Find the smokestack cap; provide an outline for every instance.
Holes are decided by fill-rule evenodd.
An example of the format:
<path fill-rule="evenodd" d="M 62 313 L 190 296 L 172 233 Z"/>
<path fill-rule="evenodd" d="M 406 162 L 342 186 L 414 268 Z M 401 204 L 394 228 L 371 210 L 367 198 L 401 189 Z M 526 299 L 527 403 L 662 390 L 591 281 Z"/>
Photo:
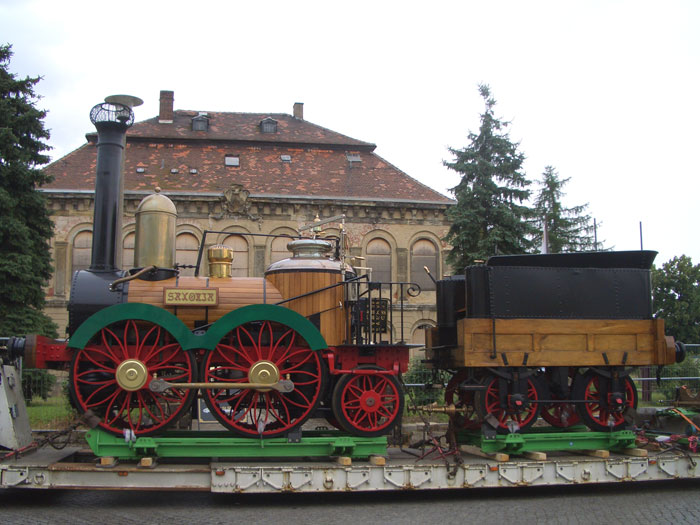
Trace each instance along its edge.
<path fill-rule="evenodd" d="M 100 130 L 99 126 L 114 126 L 125 130 L 131 126 L 134 122 L 134 112 L 127 106 L 122 104 L 105 102 L 95 105 L 90 112 L 90 121 Z"/>
<path fill-rule="evenodd" d="M 130 95 L 120 94 L 115 95 L 111 95 L 105 98 L 105 102 L 112 104 L 120 104 L 132 108 L 137 107 L 143 104 L 143 100 L 138 97 Z"/>

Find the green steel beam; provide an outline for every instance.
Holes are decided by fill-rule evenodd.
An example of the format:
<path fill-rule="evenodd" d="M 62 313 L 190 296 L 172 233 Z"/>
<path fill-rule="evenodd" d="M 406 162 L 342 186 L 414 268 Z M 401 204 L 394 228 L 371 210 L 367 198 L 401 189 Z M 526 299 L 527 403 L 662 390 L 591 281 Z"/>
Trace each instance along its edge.
<path fill-rule="evenodd" d="M 518 453 L 532 451 L 546 452 L 559 451 L 590 450 L 618 450 L 634 448 L 636 437 L 634 432 L 627 430 L 612 432 L 603 432 L 581 431 L 537 432 L 525 434 L 516 434 L 498 435 L 493 438 L 486 438 L 481 432 L 462 432 L 458 434 L 457 439 L 460 444 L 466 444 L 478 446 L 485 453 L 503 452 L 508 453 Z"/>
<path fill-rule="evenodd" d="M 237 458 L 242 459 L 345 456 L 355 458 L 366 458 L 373 455 L 387 455 L 387 437 L 366 438 L 337 433 L 308 432 L 303 435 L 300 442 L 289 442 L 285 437 L 261 439 L 234 437 L 227 431 L 170 431 L 160 436 L 150 437 L 140 437 L 133 441 L 128 442 L 122 437 L 109 434 L 99 429 L 92 429 L 86 433 L 86 439 L 94 454 L 99 457 L 111 456 L 120 459 L 135 459 L 152 456 L 163 458 Z"/>

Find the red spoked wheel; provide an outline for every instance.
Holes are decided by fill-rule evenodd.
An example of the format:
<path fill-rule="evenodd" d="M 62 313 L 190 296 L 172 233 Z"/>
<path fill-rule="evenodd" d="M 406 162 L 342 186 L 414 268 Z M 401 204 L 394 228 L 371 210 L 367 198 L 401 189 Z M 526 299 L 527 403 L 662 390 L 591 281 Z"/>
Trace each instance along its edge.
<path fill-rule="evenodd" d="M 70 390 L 75 406 L 84 412 L 91 411 L 100 419 L 99 427 L 113 434 L 120 435 L 129 430 L 135 437 L 157 434 L 178 420 L 180 416 L 187 412 L 196 394 L 195 390 L 172 388 L 161 393 L 149 391 L 149 382 L 156 377 L 172 383 L 194 382 L 197 376 L 195 359 L 191 352 L 183 350 L 167 330 L 152 322 L 137 320 L 129 320 L 113 323 L 101 329 L 84 348 L 76 351 L 73 357 L 70 375 Z"/>
<path fill-rule="evenodd" d="M 446 387 L 445 394 L 445 399 L 446 405 L 453 405 L 458 409 L 463 410 L 451 418 L 451 422 L 454 424 L 456 429 L 474 430 L 480 428 L 481 424 L 476 412 L 474 404 L 474 391 L 459 391 L 459 385 L 467 378 L 468 374 L 466 369 L 461 369 L 450 379 Z"/>
<path fill-rule="evenodd" d="M 575 377 L 573 395 L 575 399 L 586 402 L 578 404 L 578 413 L 585 424 L 594 431 L 620 430 L 625 424 L 624 412 L 628 408 L 636 408 L 638 400 L 637 390 L 633 381 L 628 376 L 622 379 L 624 392 L 618 394 L 624 394 L 624 399 L 607 388 L 607 393 L 603 394 L 604 381 L 611 381 L 590 369 L 585 374 Z"/>
<path fill-rule="evenodd" d="M 257 321 L 247 323 L 234 329 L 212 350 L 206 354 L 203 366 L 203 382 L 216 382 L 229 383 L 231 388 L 211 389 L 203 390 L 205 401 L 212 413 L 222 425 L 243 436 L 277 437 L 299 427 L 311 416 L 319 403 L 326 379 L 320 352 L 309 349 L 304 340 L 294 329 L 276 321 Z M 236 388 L 236 383 L 272 384 L 282 380 L 292 381 L 294 389 L 290 392 L 282 392 L 269 388 Z"/>
<path fill-rule="evenodd" d="M 581 422 L 580 417 L 574 404 L 566 402 L 556 402 L 545 405 L 542 409 L 540 414 L 543 419 L 553 427 L 562 428 L 568 428 Z M 552 394 L 551 399 L 557 399 L 556 395 Z"/>
<path fill-rule="evenodd" d="M 387 374 L 377 374 L 383 369 L 373 366 L 361 366 L 356 369 L 357 373 L 343 374 L 333 390 L 332 403 L 333 413 L 342 428 L 351 434 L 368 437 L 374 437 L 389 433 L 402 414 L 404 405 L 404 398 L 401 386 L 395 376 Z"/>
<path fill-rule="evenodd" d="M 549 379 L 549 394 L 548 398 L 554 400 L 561 400 L 561 402 L 556 402 L 543 405 L 540 414 L 543 419 L 552 426 L 559 428 L 567 428 L 579 424 L 581 420 L 574 403 L 566 402 L 571 396 L 566 396 L 561 393 L 562 388 L 557 388 L 557 385 L 551 383 L 551 377 L 548 371 L 544 379 Z M 568 378 L 566 387 L 569 392 L 573 385 L 573 379 L 576 373 L 576 368 L 570 368 L 567 376 Z"/>
<path fill-rule="evenodd" d="M 475 393 L 475 405 L 481 420 L 492 414 L 498 423 L 496 430 L 500 433 L 508 433 L 512 431 L 522 431 L 533 425 L 537 419 L 540 411 L 539 401 L 542 397 L 543 388 L 539 379 L 533 375 L 527 379 L 527 385 L 525 395 L 513 393 L 512 382 L 490 374 L 483 379 L 484 389 Z"/>

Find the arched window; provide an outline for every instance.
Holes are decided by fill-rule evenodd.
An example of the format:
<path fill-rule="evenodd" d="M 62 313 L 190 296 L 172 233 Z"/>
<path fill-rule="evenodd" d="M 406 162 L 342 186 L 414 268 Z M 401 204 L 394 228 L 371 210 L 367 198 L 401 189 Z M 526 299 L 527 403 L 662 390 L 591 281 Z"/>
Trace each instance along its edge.
<path fill-rule="evenodd" d="M 425 331 L 426 328 L 431 328 L 432 324 L 424 323 L 416 327 L 411 335 L 411 344 L 424 346 L 426 342 Z M 415 347 L 410 349 L 409 354 L 411 359 L 417 358 L 423 355 L 422 348 Z"/>
<path fill-rule="evenodd" d="M 270 264 L 274 263 L 283 259 L 291 257 L 293 255 L 287 249 L 287 245 L 292 239 L 285 237 L 278 237 L 274 238 L 271 244 L 271 249 Z"/>
<path fill-rule="evenodd" d="M 78 270 L 88 269 L 91 261 L 92 231 L 83 231 L 74 236 L 72 247 L 72 255 L 71 274 Z"/>
<path fill-rule="evenodd" d="M 425 330 L 432 327 L 432 325 L 428 323 L 423 323 L 416 327 L 413 332 L 411 336 L 411 344 L 416 344 L 425 345 L 426 340 L 425 335 Z"/>
<path fill-rule="evenodd" d="M 391 282 L 392 271 L 391 264 L 391 248 L 388 242 L 383 239 L 376 238 L 370 241 L 367 246 L 366 266 L 372 268 L 371 279 L 374 282 Z"/>
<path fill-rule="evenodd" d="M 425 271 L 424 267 L 428 268 L 435 279 L 439 279 L 438 270 L 438 254 L 437 249 L 434 243 L 426 239 L 420 239 L 413 244 L 411 248 L 411 281 L 419 284 L 422 290 L 435 290 L 435 285 Z"/>
<path fill-rule="evenodd" d="M 230 235 L 223 240 L 222 244 L 223 244 L 233 249 L 232 276 L 235 277 L 249 277 L 249 272 L 248 243 L 244 237 L 237 235 Z"/>
<path fill-rule="evenodd" d="M 196 236 L 190 233 L 182 233 L 176 236 L 176 263 L 183 265 L 196 265 L 199 247 L 199 242 Z M 180 276 L 194 276 L 194 268 L 189 268 L 187 269 L 180 269 Z"/>
<path fill-rule="evenodd" d="M 128 269 L 133 268 L 134 264 L 135 233 L 131 232 L 132 233 L 127 234 L 123 241 L 122 260 L 122 269 Z"/>

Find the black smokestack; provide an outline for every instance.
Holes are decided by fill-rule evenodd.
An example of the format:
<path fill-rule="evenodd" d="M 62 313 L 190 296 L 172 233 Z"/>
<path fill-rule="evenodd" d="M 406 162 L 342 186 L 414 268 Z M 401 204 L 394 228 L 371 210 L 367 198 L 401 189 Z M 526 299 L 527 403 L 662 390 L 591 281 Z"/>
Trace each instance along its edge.
<path fill-rule="evenodd" d="M 121 234 L 121 220 L 120 207 L 123 152 L 126 144 L 126 130 L 133 124 L 134 118 L 132 110 L 126 105 L 115 103 L 102 103 L 91 108 L 90 119 L 98 131 L 96 177 L 91 264 L 89 270 L 93 272 L 108 272 L 116 269 L 116 255 L 118 251 L 118 244 Z"/>

